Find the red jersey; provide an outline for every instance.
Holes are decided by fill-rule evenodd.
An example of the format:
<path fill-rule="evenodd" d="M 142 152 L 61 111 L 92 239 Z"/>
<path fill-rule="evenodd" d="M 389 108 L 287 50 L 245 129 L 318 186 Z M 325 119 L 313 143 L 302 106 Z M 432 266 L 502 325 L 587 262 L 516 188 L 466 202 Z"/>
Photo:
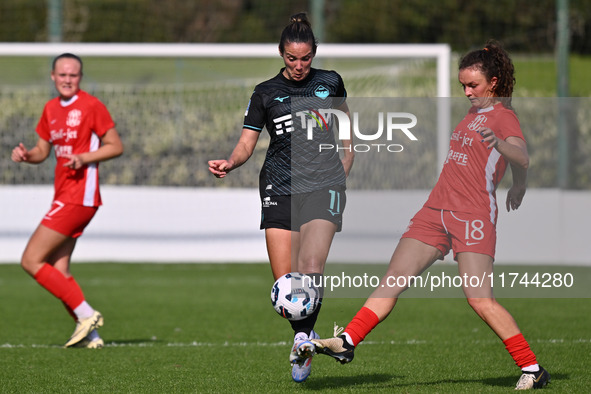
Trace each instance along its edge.
<path fill-rule="evenodd" d="M 80 170 L 75 170 L 62 166 L 69 160 L 64 157 L 65 154 L 78 154 L 95 151 L 100 147 L 100 138 L 115 125 L 106 107 L 95 97 L 81 90 L 74 97 L 66 102 L 57 97 L 47 102 L 36 130 L 37 134 L 43 139 L 51 143 L 54 149 L 57 162 L 55 167 L 54 192 L 54 199 L 66 203 L 88 206 L 98 206 L 102 204 L 99 187 L 98 163 L 85 164 Z"/>
<path fill-rule="evenodd" d="M 496 197 L 496 189 L 505 172 L 508 162 L 495 148 L 487 149 L 488 143 L 481 142 L 482 136 L 476 132 L 483 127 L 491 128 L 499 139 L 505 140 L 511 136 L 520 138 L 524 140 L 517 117 L 513 111 L 499 103 L 491 107 L 483 109 L 472 108 L 452 133 L 449 152 L 438 181 L 424 206 L 432 208 L 478 214 L 489 218 L 493 224 L 497 221 L 498 211 Z"/>

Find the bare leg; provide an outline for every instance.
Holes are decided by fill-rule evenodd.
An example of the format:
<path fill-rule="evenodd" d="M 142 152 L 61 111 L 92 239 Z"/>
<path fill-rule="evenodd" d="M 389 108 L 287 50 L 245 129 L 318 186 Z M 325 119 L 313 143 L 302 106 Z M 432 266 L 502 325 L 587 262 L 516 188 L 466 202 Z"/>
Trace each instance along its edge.
<path fill-rule="evenodd" d="M 414 239 L 408 238 L 402 238 L 395 250 L 390 261 L 386 274 L 382 278 L 378 287 L 366 301 L 364 306 L 372 310 L 378 317 L 380 321 L 384 320 L 393 309 L 399 296 L 408 286 L 403 288 L 392 286 L 392 281 L 400 277 L 408 278 L 412 276 L 416 276 L 420 274 L 442 256 L 441 252 L 436 248 Z"/>
<path fill-rule="evenodd" d="M 25 271 L 34 277 L 36 273 L 40 270 L 44 263 L 52 265 L 66 276 L 70 276 L 69 271 L 69 265 L 70 257 L 77 240 L 59 233 L 40 224 L 31 237 L 26 247 L 21 260 L 21 265 Z"/>
<path fill-rule="evenodd" d="M 301 226 L 299 241 L 299 251 L 297 255 L 297 263 L 296 270 L 303 273 L 323 273 L 326 262 L 334 235 L 336 231 L 336 224 L 330 222 L 322 219 L 315 219 Z"/>
<path fill-rule="evenodd" d="M 480 317 L 499 337 L 503 341 L 511 337 L 520 333 L 517 324 L 509 312 L 494 299 L 490 278 L 490 275 L 493 271 L 493 259 L 488 255 L 467 252 L 458 254 L 458 269 L 461 276 L 467 275 L 467 277 L 475 276 L 479 278 L 485 277 L 485 280 L 481 287 L 464 287 L 464 292 L 467 298 L 469 304 Z"/>
<path fill-rule="evenodd" d="M 272 271 L 275 280 L 284 275 L 292 271 L 292 253 L 297 251 L 298 234 L 289 230 L 270 228 L 265 230 L 266 243 Z M 292 237 L 295 244 L 295 248 L 292 248 Z"/>

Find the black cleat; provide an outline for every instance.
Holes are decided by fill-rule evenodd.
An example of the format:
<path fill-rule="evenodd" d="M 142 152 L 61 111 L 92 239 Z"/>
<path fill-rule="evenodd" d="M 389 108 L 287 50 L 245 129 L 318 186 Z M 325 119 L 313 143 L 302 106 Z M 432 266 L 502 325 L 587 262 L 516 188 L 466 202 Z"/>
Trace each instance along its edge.
<path fill-rule="evenodd" d="M 538 372 L 523 372 L 514 390 L 520 390 L 537 389 L 545 387 L 550 381 L 550 376 L 548 372 L 544 368 L 540 366 Z"/>

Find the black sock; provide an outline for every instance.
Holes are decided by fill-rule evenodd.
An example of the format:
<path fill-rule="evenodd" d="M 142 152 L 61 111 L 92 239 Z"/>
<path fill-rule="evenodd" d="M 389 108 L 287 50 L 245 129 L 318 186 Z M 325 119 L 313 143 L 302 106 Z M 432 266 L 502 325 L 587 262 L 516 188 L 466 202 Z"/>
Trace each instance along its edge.
<path fill-rule="evenodd" d="M 317 306 L 315 311 L 309 316 L 304 319 L 296 321 L 289 321 L 295 334 L 301 332 L 306 333 L 309 337 L 313 329 L 318 317 L 322 304 L 322 299 L 320 299 Z"/>
<path fill-rule="evenodd" d="M 296 321 L 290 321 L 290 322 L 295 335 L 299 332 L 303 332 L 309 337 L 313 329 L 318 318 L 319 313 L 322 305 L 324 289 L 323 284 L 323 274 L 313 273 L 311 274 L 305 274 L 313 278 L 313 283 L 319 292 L 319 297 L 317 306 L 314 312 L 309 316 L 304 319 Z"/>

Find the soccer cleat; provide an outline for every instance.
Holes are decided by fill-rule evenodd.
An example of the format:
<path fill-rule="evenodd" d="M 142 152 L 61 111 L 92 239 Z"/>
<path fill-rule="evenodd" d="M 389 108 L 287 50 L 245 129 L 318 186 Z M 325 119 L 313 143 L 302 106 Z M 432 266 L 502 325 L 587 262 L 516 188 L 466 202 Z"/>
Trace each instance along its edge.
<path fill-rule="evenodd" d="M 90 338 L 86 337 L 84 339 L 77 343 L 71 346 L 73 348 L 79 348 L 96 349 L 100 349 L 104 347 L 104 342 L 102 338 L 88 339 Z"/>
<path fill-rule="evenodd" d="M 310 358 L 306 358 L 302 364 L 294 363 L 292 365 L 292 378 L 295 382 L 300 383 L 305 381 L 309 376 L 311 372 L 311 367 L 312 357 L 308 357 Z"/>
<path fill-rule="evenodd" d="M 545 387 L 550 381 L 550 376 L 548 372 L 544 368 L 540 366 L 538 372 L 523 372 L 523 373 L 517 383 L 515 390 L 520 390 L 537 389 Z"/>
<path fill-rule="evenodd" d="M 103 318 L 99 311 L 94 311 L 91 317 L 84 319 L 78 321 L 74 332 L 70 338 L 63 347 L 70 347 L 76 344 L 84 339 L 90 332 L 99 327 L 103 326 Z"/>
<path fill-rule="evenodd" d="M 292 365 L 292 379 L 296 382 L 300 383 L 306 380 L 309 376 L 311 372 L 311 366 L 312 358 L 315 353 L 315 346 L 307 339 L 317 338 L 319 337 L 313 330 L 309 337 L 302 333 L 298 335 L 294 339 L 294 344 L 290 353 L 290 362 Z"/>
<path fill-rule="evenodd" d="M 354 357 L 354 351 L 355 347 L 347 342 L 345 335 L 340 335 L 340 336 L 327 339 L 313 339 L 311 342 L 315 345 L 316 353 L 328 355 L 343 364 L 351 362 Z"/>

